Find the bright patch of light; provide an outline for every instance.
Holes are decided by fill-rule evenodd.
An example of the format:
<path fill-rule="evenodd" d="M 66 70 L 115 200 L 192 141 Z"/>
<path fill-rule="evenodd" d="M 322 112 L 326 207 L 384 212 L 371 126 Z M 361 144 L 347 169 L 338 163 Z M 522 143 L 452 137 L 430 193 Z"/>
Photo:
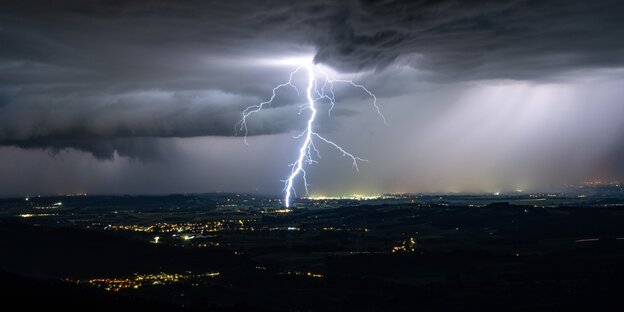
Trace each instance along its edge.
<path fill-rule="evenodd" d="M 352 195 L 340 196 L 331 196 L 319 195 L 304 197 L 305 199 L 314 201 L 331 200 L 371 200 L 380 199 L 384 198 L 384 196 L 379 194 L 350 194 Z"/>
<path fill-rule="evenodd" d="M 253 59 L 251 63 L 262 66 L 290 66 L 288 67 L 298 66 L 302 64 L 311 64 L 313 60 L 313 55 L 301 55 L 297 56 L 292 56 L 267 58 L 263 58 Z"/>

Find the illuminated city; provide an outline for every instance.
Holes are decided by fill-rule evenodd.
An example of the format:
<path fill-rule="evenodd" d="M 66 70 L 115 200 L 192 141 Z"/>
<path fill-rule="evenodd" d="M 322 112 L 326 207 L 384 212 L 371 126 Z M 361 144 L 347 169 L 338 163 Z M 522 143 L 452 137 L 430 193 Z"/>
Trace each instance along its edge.
<path fill-rule="evenodd" d="M 112 291 L 117 292 L 126 289 L 136 289 L 147 286 L 154 286 L 174 284 L 192 280 L 200 280 L 204 278 L 212 278 L 217 277 L 221 274 L 218 272 L 214 272 L 199 274 L 195 274 L 187 273 L 183 274 L 173 273 L 165 273 L 162 272 L 154 274 L 135 274 L 129 277 L 107 278 L 96 278 L 85 280 L 67 280 L 79 284 L 87 284 L 102 288 L 108 291 Z"/>
<path fill-rule="evenodd" d="M 624 206 L 624 190 L 619 182 L 570 185 L 557 192 L 514 192 L 495 194 L 399 194 L 324 196 L 296 199 L 292 208 L 280 207 L 279 199 L 247 194 L 193 194 L 162 196 L 129 196 L 35 197 L 5 201 L 2 218 L 16 217 L 26 223 L 16 223 L 3 219 L 2 228 L 17 234 L 3 236 L 3 244 L 13 251 L 19 262 L 5 261 L 4 267 L 14 272 L 34 267 L 73 285 L 93 288 L 120 295 L 159 300 L 162 293 L 179 293 L 185 296 L 170 297 L 176 304 L 187 305 L 216 289 L 229 289 L 226 297 L 210 297 L 209 302 L 226 305 L 231 292 L 254 285 L 265 290 L 246 298 L 260 305 L 281 305 L 281 296 L 270 295 L 277 288 L 293 297 L 300 291 L 324 291 L 325 287 L 369 287 L 375 289 L 380 278 L 400 286 L 409 276 L 424 276 L 419 279 L 423 285 L 450 278 L 447 267 L 460 272 L 460 278 L 481 280 L 481 265 L 500 265 L 489 271 L 497 278 L 525 268 L 525 261 L 537 261 L 537 255 L 544 252 L 552 257 L 567 257 L 571 251 L 603 254 L 601 243 L 623 249 L 624 235 L 619 224 Z M 44 266 L 37 258 L 21 256 L 21 250 L 27 250 L 27 254 L 40 252 L 42 239 L 50 255 Z M 593 266 L 588 269 L 599 277 L 615 269 L 610 266 Z M 41 208 L 60 201 L 64 204 L 44 213 Z M 79 254 L 63 253 L 77 247 Z M 533 228 L 524 225 L 539 222 L 541 226 Z M 543 235 L 545 228 L 556 233 Z M 85 241 L 98 242 L 93 245 L 83 245 Z M 586 209 L 592 212 L 592 218 L 587 217 Z M 82 262 L 91 263 L 84 269 Z"/>

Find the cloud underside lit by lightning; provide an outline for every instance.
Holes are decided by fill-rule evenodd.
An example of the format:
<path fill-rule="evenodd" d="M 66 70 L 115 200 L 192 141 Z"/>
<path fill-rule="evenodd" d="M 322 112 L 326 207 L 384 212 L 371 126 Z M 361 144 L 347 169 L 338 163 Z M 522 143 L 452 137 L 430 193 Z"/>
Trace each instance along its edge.
<path fill-rule="evenodd" d="M 297 158 L 290 166 L 291 170 L 290 174 L 284 182 L 284 203 L 286 207 L 290 207 L 292 199 L 296 194 L 294 183 L 297 178 L 301 177 L 306 195 L 309 192 L 305 166 L 315 163 L 320 158 L 320 154 L 314 142 L 317 139 L 333 147 L 352 161 L 353 170 L 359 171 L 358 162 L 366 162 L 367 160 L 353 155 L 334 142 L 315 132 L 315 123 L 318 112 L 316 105 L 318 101 L 327 101 L 330 105 L 327 112 L 330 117 L 336 103 L 334 89 L 335 83 L 343 83 L 362 90 L 373 99 L 372 106 L 386 124 L 386 120 L 378 105 L 376 96 L 363 85 L 355 83 L 351 80 L 331 79 L 328 74 L 318 68 L 313 63 L 301 65 L 291 72 L 288 81 L 273 88 L 271 97 L 266 101 L 248 107 L 243 111 L 241 120 L 236 125 L 236 130 L 243 132 L 245 144 L 247 144 L 248 127 L 246 121 L 251 115 L 259 112 L 266 106 L 271 104 L 275 99 L 279 90 L 288 87 L 293 88 L 300 97 L 301 93 L 293 81 L 296 74 L 304 70 L 307 74 L 307 83 L 305 93 L 306 101 L 299 106 L 299 115 L 309 109 L 310 114 L 307 120 L 306 127 L 295 139 L 303 139 Z M 318 79 L 316 73 L 322 74 L 322 78 Z M 314 152 L 316 158 L 312 157 Z"/>

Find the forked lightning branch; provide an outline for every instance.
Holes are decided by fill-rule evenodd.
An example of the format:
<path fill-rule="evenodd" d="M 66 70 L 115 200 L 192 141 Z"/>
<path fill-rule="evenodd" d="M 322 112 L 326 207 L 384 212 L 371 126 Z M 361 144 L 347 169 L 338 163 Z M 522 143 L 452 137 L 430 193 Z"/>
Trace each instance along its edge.
<path fill-rule="evenodd" d="M 272 104 L 281 88 L 293 88 L 299 96 L 305 96 L 305 101 L 299 107 L 299 116 L 308 112 L 306 126 L 295 138 L 303 141 L 298 151 L 298 157 L 290 166 L 290 174 L 284 181 L 284 203 L 286 207 L 290 207 L 292 200 L 296 195 L 295 183 L 297 179 L 301 179 L 306 194 L 308 194 L 309 188 L 306 175 L 306 166 L 317 162 L 321 155 L 315 144 L 321 142 L 329 145 L 351 160 L 353 169 L 359 171 L 358 163 L 368 161 L 349 152 L 336 143 L 320 135 L 315 128 L 315 122 L 319 112 L 317 104 L 321 101 L 325 101 L 330 104 L 327 112 L 330 116 L 336 102 L 334 90 L 336 84 L 342 83 L 360 89 L 372 98 L 372 106 L 386 124 L 385 118 L 377 104 L 377 97 L 364 86 L 355 83 L 351 80 L 331 79 L 328 74 L 310 62 L 300 66 L 290 73 L 289 80 L 273 88 L 271 97 L 266 101 L 248 107 L 243 111 L 241 120 L 236 125 L 236 129 L 244 134 L 245 145 L 247 142 L 248 133 L 247 120 L 250 116 L 261 111 L 266 106 Z M 304 95 L 294 82 L 295 75 L 306 73 L 306 85 Z"/>

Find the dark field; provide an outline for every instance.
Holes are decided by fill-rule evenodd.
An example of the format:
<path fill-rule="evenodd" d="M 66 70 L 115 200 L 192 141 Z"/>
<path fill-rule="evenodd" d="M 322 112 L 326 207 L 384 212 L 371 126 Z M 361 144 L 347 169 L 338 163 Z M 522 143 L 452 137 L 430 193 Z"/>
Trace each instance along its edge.
<path fill-rule="evenodd" d="M 619 295 L 624 287 L 624 210 L 621 187 L 594 190 L 587 196 L 564 194 L 544 194 L 501 196 L 396 196 L 373 200 L 302 200 L 295 209 L 283 210 L 275 200 L 235 194 L 119 197 L 100 196 L 6 199 L 0 202 L 3 217 L 0 223 L 0 290 L 4 304 L 14 303 L 22 307 L 57 307 L 70 309 L 216 310 L 376 310 L 503 310 L 507 311 L 598 310 L 622 310 L 624 305 Z"/>

